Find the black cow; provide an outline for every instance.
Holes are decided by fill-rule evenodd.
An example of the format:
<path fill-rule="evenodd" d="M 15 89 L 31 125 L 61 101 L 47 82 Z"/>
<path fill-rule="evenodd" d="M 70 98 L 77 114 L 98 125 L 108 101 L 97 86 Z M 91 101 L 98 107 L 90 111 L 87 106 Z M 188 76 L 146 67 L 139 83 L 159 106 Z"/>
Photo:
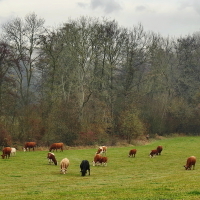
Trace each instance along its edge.
<path fill-rule="evenodd" d="M 82 174 L 82 176 L 85 176 L 87 172 L 88 169 L 89 173 L 90 176 L 90 165 L 88 160 L 82 160 L 81 165 L 80 163 L 80 167 L 81 171 L 80 171 Z"/>

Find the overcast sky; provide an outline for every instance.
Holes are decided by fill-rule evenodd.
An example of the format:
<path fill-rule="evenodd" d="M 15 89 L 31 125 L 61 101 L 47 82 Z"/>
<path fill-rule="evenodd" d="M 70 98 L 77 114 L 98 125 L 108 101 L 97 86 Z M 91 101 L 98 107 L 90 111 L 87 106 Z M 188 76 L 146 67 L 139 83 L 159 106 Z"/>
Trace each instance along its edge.
<path fill-rule="evenodd" d="M 116 20 L 119 24 L 121 26 L 129 28 L 130 27 L 137 26 L 140 22 L 146 31 L 152 31 L 156 33 L 159 33 L 163 36 L 177 37 L 184 36 L 200 31 L 200 0 L 0 0 L 0 26 L 4 23 L 8 22 L 9 20 L 18 17 L 23 18 L 28 14 L 35 12 L 39 18 L 44 18 L 46 22 L 46 26 L 56 27 L 68 21 L 70 19 L 77 19 L 83 16 L 97 17 L 100 19 L 103 17 L 110 20 Z"/>

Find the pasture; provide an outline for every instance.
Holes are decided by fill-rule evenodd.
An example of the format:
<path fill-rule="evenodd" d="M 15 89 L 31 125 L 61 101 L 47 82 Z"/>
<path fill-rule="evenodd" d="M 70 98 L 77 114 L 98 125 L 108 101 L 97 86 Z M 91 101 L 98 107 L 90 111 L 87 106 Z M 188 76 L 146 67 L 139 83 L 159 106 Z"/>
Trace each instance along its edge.
<path fill-rule="evenodd" d="M 200 137 L 177 137 L 154 141 L 146 145 L 142 146 L 116 147 L 108 147 L 107 155 L 108 157 L 108 164 L 106 167 L 98 166 L 92 167 L 92 160 L 97 149 L 74 149 L 54 152 L 59 163 L 63 158 L 67 157 L 70 161 L 70 165 L 67 174 L 60 174 L 60 165 L 57 166 L 48 164 L 47 155 L 48 151 L 41 151 L 29 152 L 17 151 L 17 154 L 9 159 L 0 159 L 1 174 L 0 175 L 0 189 L 1 187 L 0 199 L 24 199 L 28 200 L 35 199 L 60 199 L 75 199 L 79 200 L 83 199 L 94 200 L 110 199 L 114 200 L 119 199 L 155 200 L 168 199 L 182 199 L 193 200 L 200 199 Z M 83 159 L 87 159 L 90 163 L 91 169 L 91 175 L 83 177 L 80 174 L 80 164 Z M 195 170 L 187 170 L 182 166 L 186 164 L 186 158 L 193 155 L 197 157 L 197 161 Z M 154 158 L 149 158 L 149 154 L 150 150 L 154 149 L 159 145 L 163 145 L 163 151 L 161 155 Z M 128 157 L 129 150 L 136 147 L 137 153 L 135 158 Z"/>

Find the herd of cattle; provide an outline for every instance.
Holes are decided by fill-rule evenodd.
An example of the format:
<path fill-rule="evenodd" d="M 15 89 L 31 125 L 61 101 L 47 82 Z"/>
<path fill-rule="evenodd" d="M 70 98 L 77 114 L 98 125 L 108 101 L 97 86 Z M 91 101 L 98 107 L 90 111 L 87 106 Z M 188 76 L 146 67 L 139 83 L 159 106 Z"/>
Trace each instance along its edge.
<path fill-rule="evenodd" d="M 103 166 L 107 166 L 108 159 L 106 156 L 107 151 L 107 147 L 105 146 L 100 146 L 95 154 L 93 161 L 93 166 L 101 165 Z M 49 150 L 49 154 L 48 152 L 47 157 L 49 164 L 54 163 L 56 166 L 58 163 L 55 157 L 55 154 L 50 151 L 61 149 L 59 150 L 63 151 L 63 143 L 54 143 L 50 146 Z M 16 155 L 16 148 L 10 147 L 4 147 L 3 150 L 2 159 L 11 157 L 9 156 L 11 155 Z M 90 165 L 88 160 L 82 160 L 80 167 L 82 176 L 85 176 L 88 170 L 90 176 Z M 192 156 L 187 159 L 186 164 L 184 166 L 186 170 L 191 170 L 192 167 L 195 168 L 196 160 L 196 156 Z M 68 168 L 70 163 L 68 159 L 66 158 L 65 158 L 61 160 L 60 165 L 60 171 L 61 173 L 66 174 Z M 158 147 L 150 152 L 149 156 L 152 158 L 157 155 L 161 155 L 163 148 L 162 146 L 158 146 Z M 23 149 L 25 151 L 29 150 L 32 148 L 34 152 L 34 150 L 36 146 L 36 142 L 26 142 Z M 131 157 L 135 157 L 137 152 L 137 149 L 131 149 L 129 152 L 128 156 Z"/>

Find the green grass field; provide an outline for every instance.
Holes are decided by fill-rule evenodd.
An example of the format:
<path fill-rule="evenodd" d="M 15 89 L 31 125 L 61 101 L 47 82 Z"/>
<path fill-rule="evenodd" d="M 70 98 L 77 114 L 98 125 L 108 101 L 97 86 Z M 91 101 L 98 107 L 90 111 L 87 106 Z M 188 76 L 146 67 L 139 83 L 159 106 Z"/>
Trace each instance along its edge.
<path fill-rule="evenodd" d="M 49 165 L 46 156 L 48 151 L 41 151 L 29 152 L 17 151 L 17 155 L 6 159 L 0 159 L 0 165 L 1 169 L 0 178 L 0 199 L 39 199 L 43 200 L 48 199 L 75 199 L 79 200 L 84 199 L 93 199 L 97 200 L 106 199 L 136 199 L 155 200 L 174 199 L 195 200 L 200 199 L 200 162 L 197 161 L 200 157 L 200 137 L 177 137 L 152 142 L 143 146 L 115 147 L 108 147 L 108 164 L 106 167 L 98 166 L 93 167 L 92 162 L 96 149 L 67 150 L 55 152 L 55 156 L 59 162 L 66 157 L 70 160 L 70 165 L 68 169 L 68 173 L 64 175 L 60 173 L 60 166 Z M 80 170 L 79 165 L 83 159 L 89 160 L 91 164 L 91 175 L 83 177 L 80 174 Z M 195 170 L 185 170 L 183 166 L 186 162 L 187 157 L 195 155 L 197 159 Z M 155 149 L 158 145 L 162 145 L 164 149 L 161 156 L 153 158 L 148 157 L 150 150 Z M 128 151 L 133 148 L 137 148 L 137 153 L 135 158 L 128 158 Z"/>

